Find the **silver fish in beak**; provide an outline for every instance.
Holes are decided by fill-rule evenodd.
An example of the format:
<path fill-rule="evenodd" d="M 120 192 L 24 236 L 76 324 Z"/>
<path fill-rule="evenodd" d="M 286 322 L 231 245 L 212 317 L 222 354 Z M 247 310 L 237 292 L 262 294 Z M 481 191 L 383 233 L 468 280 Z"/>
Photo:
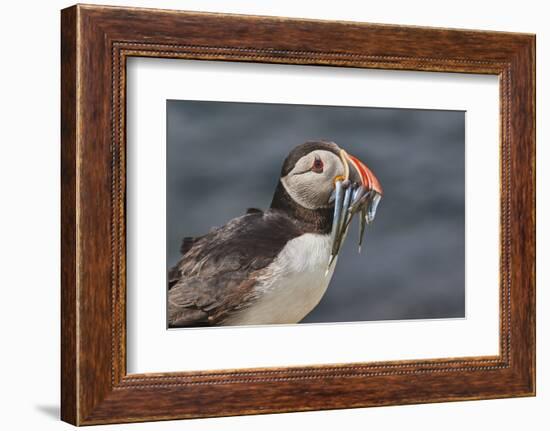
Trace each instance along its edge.
<path fill-rule="evenodd" d="M 356 214 L 360 214 L 359 223 L 359 251 L 360 253 L 366 225 L 374 221 L 379 203 L 383 194 L 382 188 L 379 181 L 370 169 L 358 159 L 344 151 L 340 149 L 340 157 L 344 166 L 344 175 L 335 178 L 335 187 L 330 199 L 330 203 L 334 202 L 334 209 L 332 229 L 331 234 L 332 248 L 327 270 L 327 275 L 331 266 L 336 259 L 347 234 L 351 221 Z"/>

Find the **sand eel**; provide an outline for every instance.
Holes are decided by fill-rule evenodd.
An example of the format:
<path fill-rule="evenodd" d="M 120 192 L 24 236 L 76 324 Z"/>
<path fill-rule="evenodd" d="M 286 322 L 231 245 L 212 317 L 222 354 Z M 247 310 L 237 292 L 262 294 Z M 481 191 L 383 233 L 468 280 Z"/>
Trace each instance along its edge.
<path fill-rule="evenodd" d="M 361 243 L 365 225 L 373 221 L 383 192 L 379 181 L 367 166 L 332 142 L 319 141 L 305 143 L 294 148 L 285 160 L 270 208 L 265 211 L 253 209 L 204 235 L 196 238 L 185 238 L 181 248 L 182 256 L 177 265 L 170 270 L 168 288 L 168 327 L 185 327 L 229 325 L 291 324 L 300 322 L 321 300 L 330 282 L 338 256 L 352 218 L 358 213 L 360 219 Z"/>

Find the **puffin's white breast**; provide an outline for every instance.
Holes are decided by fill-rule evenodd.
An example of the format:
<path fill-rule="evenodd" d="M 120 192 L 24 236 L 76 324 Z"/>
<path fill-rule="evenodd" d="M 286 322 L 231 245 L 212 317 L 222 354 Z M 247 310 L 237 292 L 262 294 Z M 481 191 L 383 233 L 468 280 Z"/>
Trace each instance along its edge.
<path fill-rule="evenodd" d="M 319 303 L 329 284 L 335 267 L 335 261 L 332 265 L 330 271 L 326 273 L 331 251 L 331 244 L 330 235 L 314 234 L 308 233 L 295 238 L 288 242 L 274 261 L 266 268 L 264 277 L 260 279 L 255 288 L 257 299 L 254 303 L 241 312 L 230 317 L 224 324 L 236 325 L 282 324 L 298 323 Z"/>

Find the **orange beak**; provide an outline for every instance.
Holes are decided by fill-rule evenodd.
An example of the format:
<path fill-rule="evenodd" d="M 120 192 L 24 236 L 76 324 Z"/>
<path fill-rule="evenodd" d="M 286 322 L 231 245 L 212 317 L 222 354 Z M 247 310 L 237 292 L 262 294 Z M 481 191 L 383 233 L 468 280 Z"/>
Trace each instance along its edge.
<path fill-rule="evenodd" d="M 358 159 L 342 150 L 345 158 L 349 161 L 350 165 L 354 168 L 358 175 L 360 179 L 363 186 L 368 190 L 373 190 L 382 196 L 383 194 L 383 190 L 381 185 L 379 181 L 372 171 L 362 162 Z"/>

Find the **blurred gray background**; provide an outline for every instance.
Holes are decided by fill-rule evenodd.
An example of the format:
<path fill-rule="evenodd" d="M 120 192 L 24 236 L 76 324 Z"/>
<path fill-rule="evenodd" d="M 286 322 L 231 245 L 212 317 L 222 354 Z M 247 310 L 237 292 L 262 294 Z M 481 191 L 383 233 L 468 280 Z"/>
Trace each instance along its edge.
<path fill-rule="evenodd" d="M 368 226 L 362 254 L 357 253 L 357 220 L 344 243 L 331 284 L 321 302 L 303 322 L 328 322 L 465 317 L 465 116 L 463 111 L 447 111 L 269 104 L 168 100 L 167 106 L 167 268 L 178 262 L 182 237 L 199 235 L 244 213 L 248 207 L 267 208 L 271 201 L 284 159 L 293 147 L 308 140 L 332 140 L 365 163 L 375 172 L 385 190 L 374 224 Z"/>

